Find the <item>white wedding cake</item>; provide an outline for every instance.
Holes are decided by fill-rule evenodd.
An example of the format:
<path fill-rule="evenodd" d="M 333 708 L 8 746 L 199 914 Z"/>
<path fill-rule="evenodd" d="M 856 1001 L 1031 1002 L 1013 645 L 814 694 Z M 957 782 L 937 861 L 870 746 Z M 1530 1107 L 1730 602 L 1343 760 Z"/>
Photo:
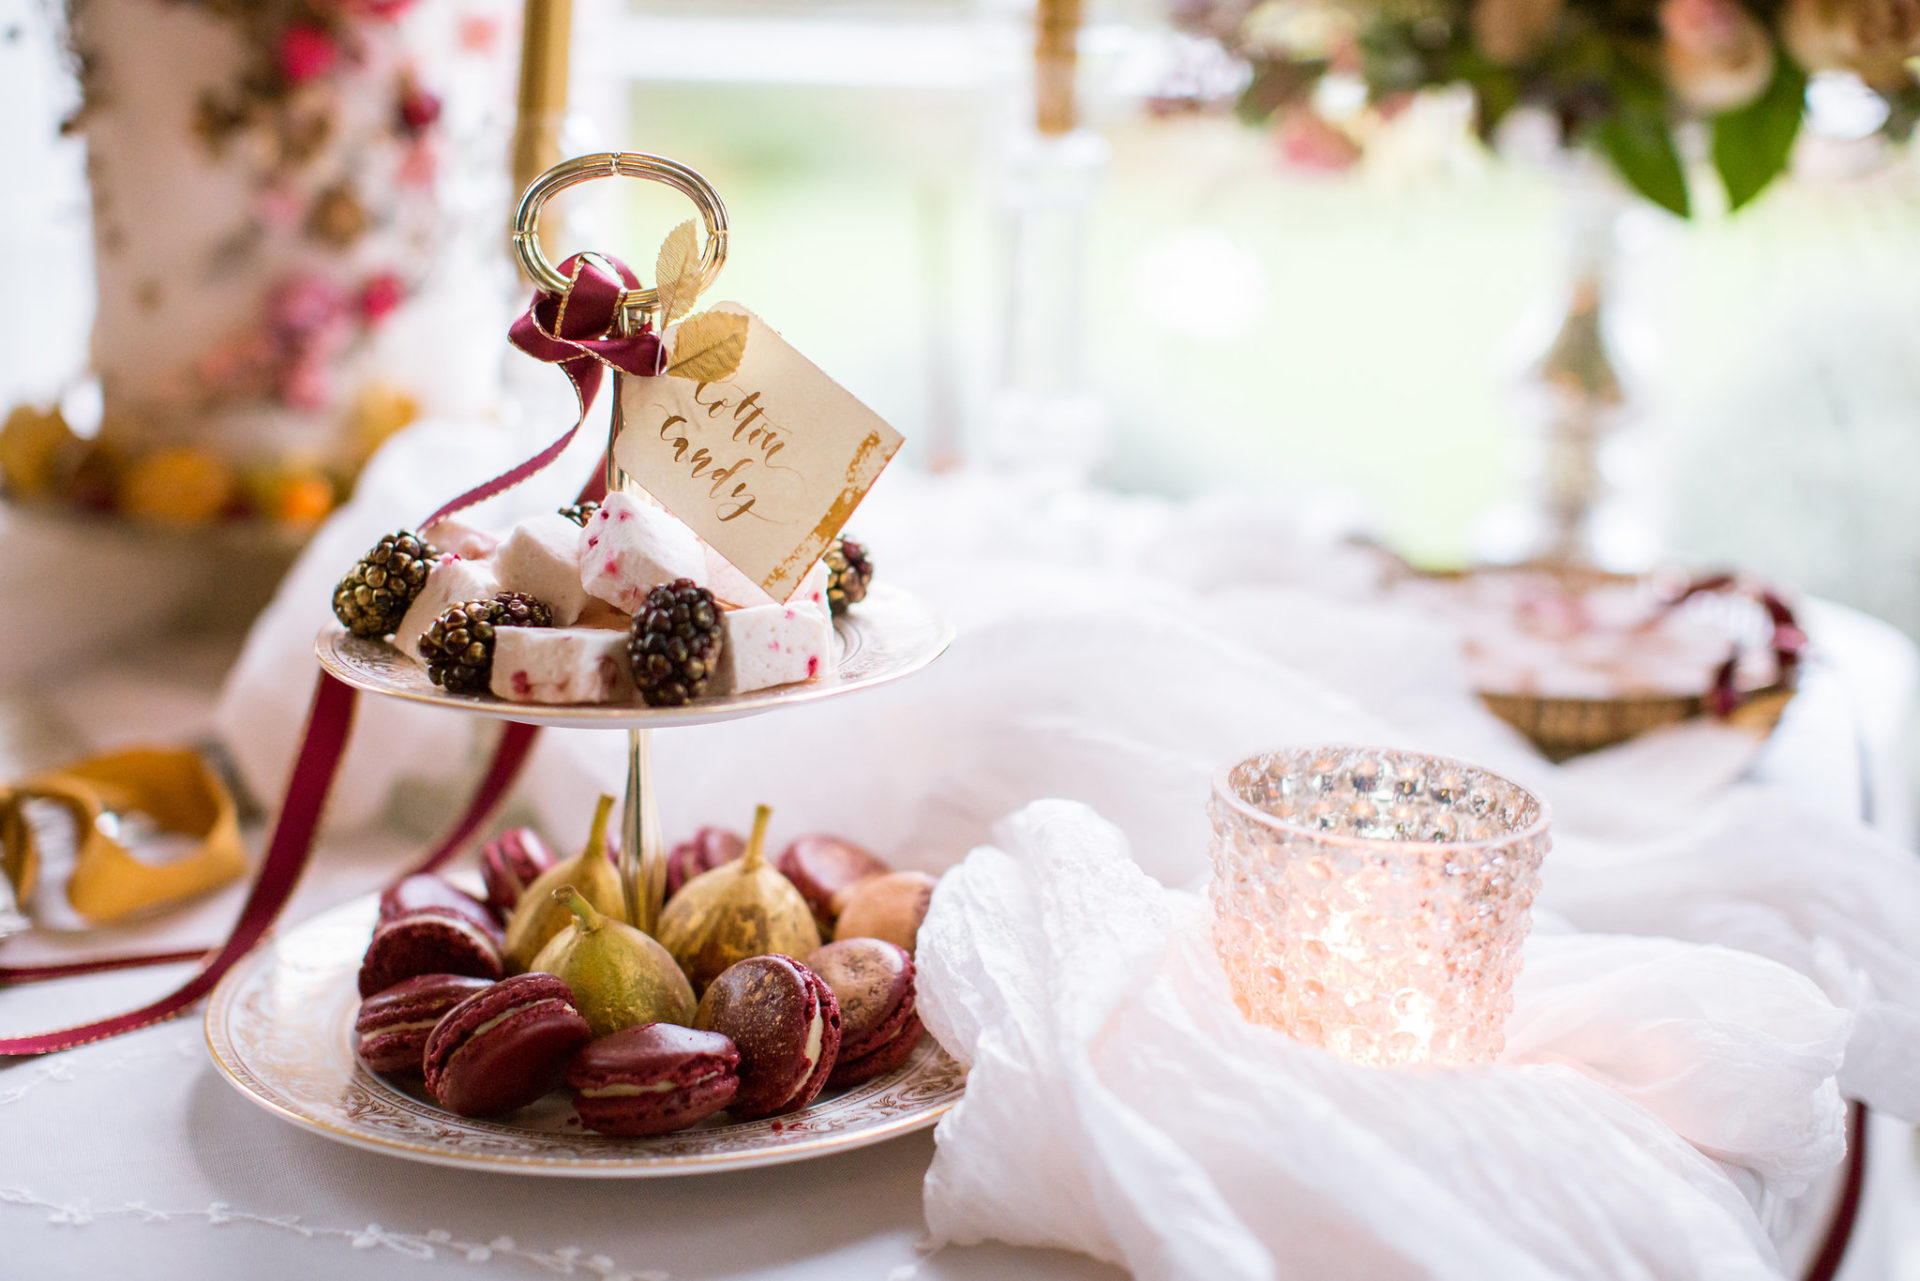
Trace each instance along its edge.
<path fill-rule="evenodd" d="M 81 82 L 83 104 L 69 126 L 86 138 L 93 206 L 98 308 L 91 348 L 104 405 L 97 439 L 67 444 L 53 415 L 15 412 L 0 459 L 11 492 L 183 523 L 238 516 L 309 524 L 345 495 L 360 464 L 385 435 L 420 414 L 484 414 L 495 404 L 512 282 L 504 232 L 511 198 L 506 173 L 520 7 L 511 0 L 69 0 L 70 40 Z"/>

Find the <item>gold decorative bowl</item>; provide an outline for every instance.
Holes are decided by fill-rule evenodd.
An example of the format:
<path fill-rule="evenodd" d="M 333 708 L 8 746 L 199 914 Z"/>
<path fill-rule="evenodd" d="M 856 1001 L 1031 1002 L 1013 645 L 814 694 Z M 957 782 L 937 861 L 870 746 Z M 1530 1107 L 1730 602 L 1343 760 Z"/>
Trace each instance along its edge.
<path fill-rule="evenodd" d="M 1605 696 L 1573 696 L 1478 689 L 1479 697 L 1492 712 L 1525 735 L 1548 758 L 1557 762 L 1615 745 L 1651 731 L 1710 716 L 1765 738 L 1777 725 L 1797 689 L 1803 636 L 1778 594 L 1722 574 L 1688 580 L 1652 575 L 1629 575 L 1581 567 L 1537 564 L 1422 573 L 1419 578 L 1459 583 L 1490 575 L 1527 574 L 1548 577 L 1572 595 L 1609 585 L 1639 586 L 1677 602 L 1701 596 L 1724 596 L 1730 607 L 1765 613 L 1773 631 L 1769 642 L 1776 654 L 1777 678 L 1763 686 L 1744 689 L 1703 688 L 1697 693 L 1648 692 Z M 1739 629 L 1729 621 L 1729 645 L 1737 644 Z"/>

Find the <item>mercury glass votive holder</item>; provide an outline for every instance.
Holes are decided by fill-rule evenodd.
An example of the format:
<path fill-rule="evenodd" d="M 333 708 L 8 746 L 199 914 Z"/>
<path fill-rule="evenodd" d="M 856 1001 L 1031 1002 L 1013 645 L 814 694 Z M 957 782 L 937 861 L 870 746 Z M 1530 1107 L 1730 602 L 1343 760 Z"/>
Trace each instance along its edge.
<path fill-rule="evenodd" d="M 1244 1015 L 1363 1065 L 1456 1064 L 1490 1060 L 1499 1053 L 1542 860 L 1550 846 L 1548 807 L 1528 790 L 1499 775 L 1462 761 L 1403 751 L 1344 746 L 1278 751 L 1246 759 L 1217 776 L 1211 800 L 1213 939 Z"/>

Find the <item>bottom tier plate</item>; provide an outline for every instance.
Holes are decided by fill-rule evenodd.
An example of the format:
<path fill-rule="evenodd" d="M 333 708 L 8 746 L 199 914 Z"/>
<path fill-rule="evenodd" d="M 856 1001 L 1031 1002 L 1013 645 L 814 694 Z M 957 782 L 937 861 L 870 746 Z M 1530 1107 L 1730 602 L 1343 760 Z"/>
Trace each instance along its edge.
<path fill-rule="evenodd" d="M 378 911 L 371 895 L 326 912 L 268 942 L 229 972 L 212 994 L 205 1021 L 212 1058 L 227 1079 L 250 1100 L 288 1121 L 340 1142 L 411 1160 L 462 1168 L 567 1177 L 640 1177 L 682 1175 L 783 1163 L 853 1149 L 930 1126 L 962 1097 L 965 1071 L 927 1035 L 906 1064 L 889 1075 L 826 1095 L 802 1112 L 767 1120 L 731 1123 L 723 1117 L 672 1135 L 618 1140 L 581 1129 L 560 1093 L 499 1121 L 461 1118 L 432 1105 L 416 1085 L 410 1090 L 366 1070 L 355 1057 L 353 1024 L 358 1005 L 357 968 Z"/>

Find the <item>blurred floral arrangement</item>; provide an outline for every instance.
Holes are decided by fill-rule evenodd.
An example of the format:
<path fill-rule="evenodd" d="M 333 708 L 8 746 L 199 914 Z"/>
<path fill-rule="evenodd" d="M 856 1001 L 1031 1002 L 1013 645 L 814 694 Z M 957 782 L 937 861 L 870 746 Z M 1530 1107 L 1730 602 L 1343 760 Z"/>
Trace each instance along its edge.
<path fill-rule="evenodd" d="M 97 436 L 73 433 L 57 407 L 17 406 L 0 427 L 0 473 L 8 496 L 186 526 L 227 519 L 308 528 L 343 499 L 367 454 L 420 411 L 409 388 L 370 376 L 353 364 L 381 328 L 420 291 L 440 227 L 441 103 L 398 25 L 412 0 L 66 0 L 69 44 L 81 101 L 63 131 L 88 137 L 101 291 L 93 352 L 107 402 Z M 139 68 L 143 40 L 169 13 L 198 20 L 210 47 L 204 62 Z M 189 219 L 147 207 L 145 186 L 168 175 L 204 200 L 205 217 Z M 184 325 L 197 334 L 187 360 L 176 341 L 150 361 L 144 333 Z M 462 51 L 481 57 L 500 39 L 497 23 L 461 29 Z M 280 435 L 260 439 L 261 414 L 272 415 Z"/>
<path fill-rule="evenodd" d="M 1486 141 L 1514 109 L 1531 105 L 1552 115 L 1562 146 L 1596 151 L 1639 194 L 1683 217 L 1693 211 L 1678 133 L 1692 121 L 1705 128 L 1712 162 L 1732 209 L 1749 203 L 1785 169 L 1801 126 L 1809 73 L 1832 72 L 1855 76 L 1886 106 L 1879 133 L 1904 142 L 1920 115 L 1920 0 L 1350 0 L 1172 0 L 1175 26 L 1215 41 L 1250 72 L 1235 109 L 1244 119 L 1277 127 L 1284 155 L 1309 165 L 1336 167 L 1358 158 L 1359 143 L 1315 109 L 1316 92 L 1331 76 L 1359 82 L 1369 111 L 1391 116 L 1422 90 L 1460 87 L 1472 92 L 1474 129 Z"/>

